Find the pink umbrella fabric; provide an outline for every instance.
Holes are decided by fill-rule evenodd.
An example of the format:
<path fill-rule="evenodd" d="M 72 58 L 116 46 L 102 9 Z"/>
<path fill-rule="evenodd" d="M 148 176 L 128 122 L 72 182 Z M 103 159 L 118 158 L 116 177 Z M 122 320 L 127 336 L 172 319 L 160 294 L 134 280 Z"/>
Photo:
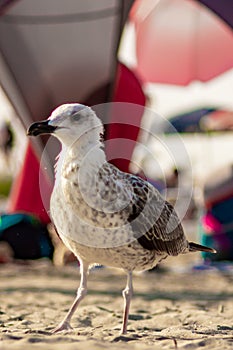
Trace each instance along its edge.
<path fill-rule="evenodd" d="M 136 0 L 131 12 L 131 20 L 135 24 L 136 32 L 136 45 L 137 63 L 136 72 L 140 75 L 144 82 L 152 82 L 181 85 L 185 85 L 194 80 L 207 81 L 232 68 L 233 66 L 233 34 L 230 28 L 215 15 L 205 7 L 194 1 L 190 0 L 163 0 L 159 2 L 155 0 L 147 0 L 146 7 L 144 1 Z"/>

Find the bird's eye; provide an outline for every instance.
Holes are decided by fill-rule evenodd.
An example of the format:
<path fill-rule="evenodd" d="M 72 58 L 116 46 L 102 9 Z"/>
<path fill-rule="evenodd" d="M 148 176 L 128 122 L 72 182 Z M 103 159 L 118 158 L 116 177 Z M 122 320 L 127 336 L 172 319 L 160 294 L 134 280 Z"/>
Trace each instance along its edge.
<path fill-rule="evenodd" d="M 72 119 L 75 121 L 79 121 L 81 116 L 77 111 L 76 114 L 75 112 L 72 116 Z"/>

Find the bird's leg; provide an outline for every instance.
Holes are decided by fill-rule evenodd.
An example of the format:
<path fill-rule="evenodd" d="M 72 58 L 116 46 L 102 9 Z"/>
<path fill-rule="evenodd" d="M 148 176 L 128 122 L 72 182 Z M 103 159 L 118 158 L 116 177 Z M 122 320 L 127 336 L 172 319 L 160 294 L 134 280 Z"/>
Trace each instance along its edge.
<path fill-rule="evenodd" d="M 73 315 L 81 301 L 85 296 L 87 293 L 87 279 L 88 269 L 89 265 L 84 263 L 80 261 L 80 272 L 81 276 L 80 283 L 79 287 L 77 291 L 77 295 L 74 301 L 67 314 L 63 320 L 52 332 L 52 333 L 56 333 L 65 330 L 71 330 L 72 328 L 70 325 L 70 321 Z"/>
<path fill-rule="evenodd" d="M 129 272 L 128 272 L 126 288 L 124 289 L 122 293 L 124 300 L 124 307 L 123 322 L 121 332 L 121 334 L 126 334 L 127 332 L 127 326 L 129 313 L 131 298 L 133 294 L 132 274 L 132 272 L 131 271 Z"/>

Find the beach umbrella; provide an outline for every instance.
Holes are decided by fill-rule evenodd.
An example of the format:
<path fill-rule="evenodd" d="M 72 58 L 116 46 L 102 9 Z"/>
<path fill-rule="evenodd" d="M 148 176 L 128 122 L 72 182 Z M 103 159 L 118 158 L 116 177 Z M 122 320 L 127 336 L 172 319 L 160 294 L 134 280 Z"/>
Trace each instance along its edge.
<path fill-rule="evenodd" d="M 169 118 L 169 123 L 166 122 L 163 130 L 165 134 L 166 133 L 172 133 L 177 132 L 182 133 L 199 132 L 203 132 L 207 131 L 205 127 L 205 123 L 201 122 L 208 116 L 217 111 L 217 109 L 213 107 L 214 108 L 201 108 L 193 110 L 187 111 L 183 113 L 173 116 Z"/>
<path fill-rule="evenodd" d="M 164 127 L 163 132 L 168 134 L 176 132 L 183 133 L 204 132 L 232 131 L 233 127 L 233 112 L 231 111 L 224 110 L 213 107 L 207 108 L 201 108 L 185 112 L 181 114 L 176 115 L 169 118 L 169 123 L 166 122 Z"/>
<path fill-rule="evenodd" d="M 214 108 L 201 108 L 199 109 L 192 110 L 178 115 L 173 116 L 169 119 L 169 123 L 165 124 L 164 132 L 167 133 L 172 133 L 177 132 L 182 133 L 189 132 L 187 133 L 194 132 L 202 132 L 207 130 L 203 130 L 202 124 L 201 122 L 203 118 L 204 117 L 217 110 Z"/>
<path fill-rule="evenodd" d="M 143 1 L 137 0 L 134 5 L 131 11 L 131 21 L 134 23 L 136 31 L 136 49 L 137 63 L 136 70 L 143 80 L 145 82 L 185 85 L 194 80 L 205 82 L 217 76 L 233 67 L 233 35 L 231 29 L 205 6 L 202 6 L 199 2 L 190 0 L 164 0 L 159 2 L 154 0 L 148 0 L 146 7 Z"/>

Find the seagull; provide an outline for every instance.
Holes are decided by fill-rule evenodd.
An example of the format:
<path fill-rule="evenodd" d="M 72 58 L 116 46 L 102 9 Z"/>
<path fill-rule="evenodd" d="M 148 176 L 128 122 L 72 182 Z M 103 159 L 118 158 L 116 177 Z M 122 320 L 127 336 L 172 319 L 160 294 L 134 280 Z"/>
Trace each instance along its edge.
<path fill-rule="evenodd" d="M 186 238 L 180 221 L 172 205 L 164 199 L 152 185 L 138 176 L 123 172 L 107 161 L 104 149 L 103 132 L 103 124 L 96 114 L 90 107 L 76 103 L 71 103 L 58 106 L 47 120 L 33 123 L 27 130 L 28 136 L 37 136 L 43 134 L 50 134 L 58 138 L 62 145 L 61 151 L 55 169 L 55 182 L 50 202 L 50 215 L 58 234 L 64 243 L 76 256 L 80 263 L 80 283 L 75 300 L 61 323 L 54 329 L 53 333 L 72 329 L 70 323 L 72 316 L 87 293 L 87 278 L 89 268 L 95 264 L 115 267 L 123 269 L 127 275 L 127 284 L 122 293 L 124 301 L 123 321 L 120 334 L 126 334 L 131 300 L 133 292 L 132 271 L 141 271 L 153 268 L 162 260 L 169 256 L 174 256 L 190 252 L 202 251 L 216 253 L 214 249 L 190 242 Z"/>

